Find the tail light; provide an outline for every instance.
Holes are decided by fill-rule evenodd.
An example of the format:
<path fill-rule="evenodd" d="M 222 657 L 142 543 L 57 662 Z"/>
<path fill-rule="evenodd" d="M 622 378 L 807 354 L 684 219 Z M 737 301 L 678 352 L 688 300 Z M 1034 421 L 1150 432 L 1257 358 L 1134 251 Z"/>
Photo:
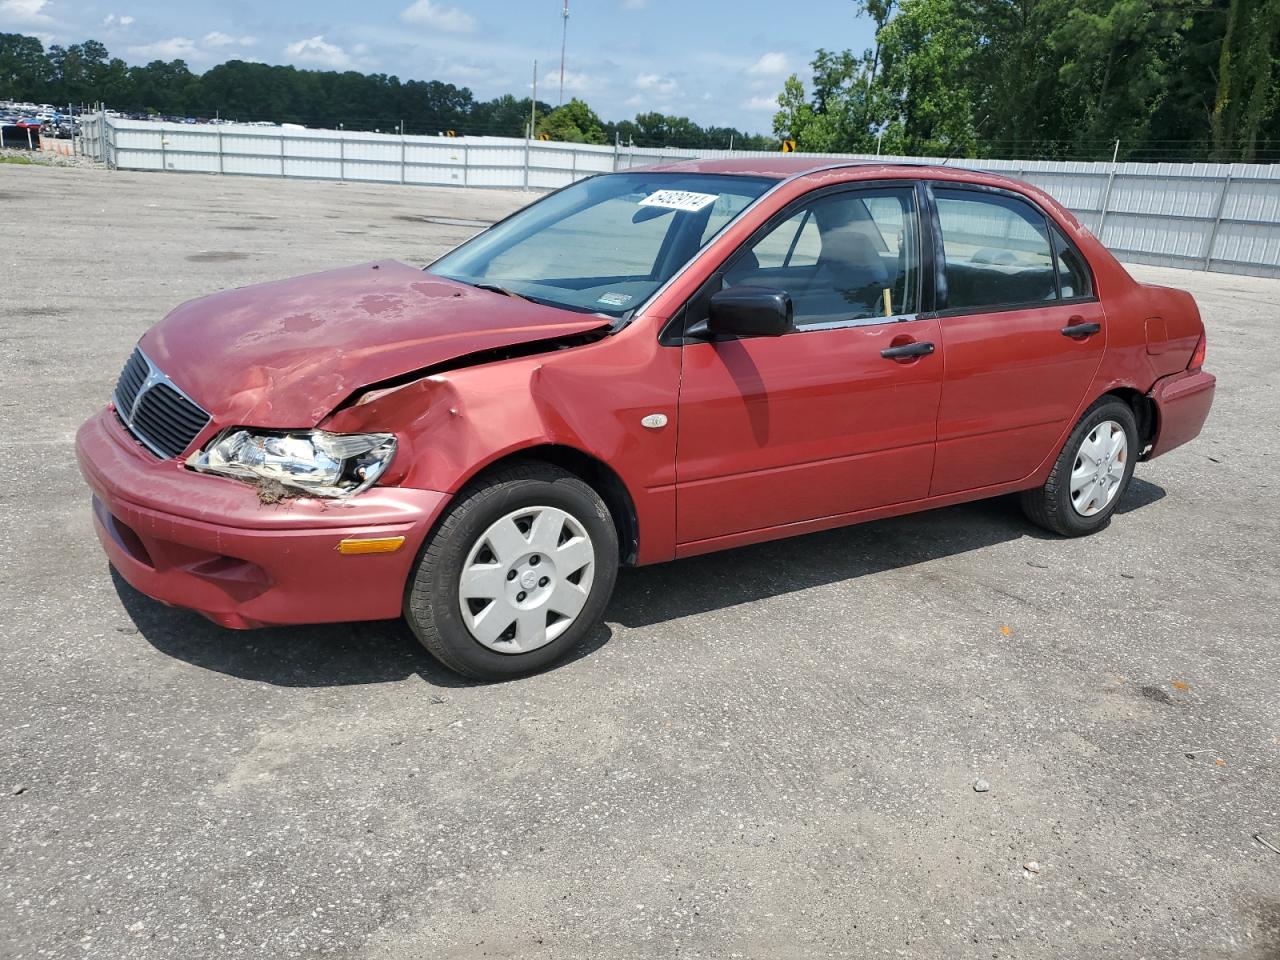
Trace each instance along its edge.
<path fill-rule="evenodd" d="M 1203 332 L 1199 338 L 1188 365 L 1188 370 L 1198 370 L 1203 366 L 1206 356 L 1206 338 Z"/>

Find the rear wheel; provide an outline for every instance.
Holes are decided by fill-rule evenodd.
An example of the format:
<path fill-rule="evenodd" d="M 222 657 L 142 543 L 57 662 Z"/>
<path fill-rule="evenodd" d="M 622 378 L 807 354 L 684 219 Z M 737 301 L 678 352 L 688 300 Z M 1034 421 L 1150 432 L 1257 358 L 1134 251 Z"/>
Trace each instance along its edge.
<path fill-rule="evenodd" d="M 418 638 L 435 657 L 457 672 L 474 678 L 501 679 L 534 671 L 555 661 L 590 632 L 601 619 L 615 581 L 620 558 L 616 529 L 607 507 L 591 487 L 568 472 L 543 464 L 527 464 L 501 469 L 461 494 L 425 547 L 406 596 L 405 617 Z"/>
<path fill-rule="evenodd" d="M 1023 492 L 1020 500 L 1024 511 L 1034 523 L 1065 536 L 1081 536 L 1106 527 L 1131 481 L 1139 448 L 1136 418 L 1128 404 L 1112 395 L 1100 399 L 1087 410 L 1069 437 L 1043 487 Z"/>

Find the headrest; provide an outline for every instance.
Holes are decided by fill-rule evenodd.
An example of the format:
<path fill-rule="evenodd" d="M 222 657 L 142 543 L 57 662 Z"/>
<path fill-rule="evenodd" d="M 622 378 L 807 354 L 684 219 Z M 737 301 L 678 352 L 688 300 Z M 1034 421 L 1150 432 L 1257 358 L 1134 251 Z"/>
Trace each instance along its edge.
<path fill-rule="evenodd" d="M 885 267 L 872 241 L 861 228 L 855 225 L 845 225 L 822 233 L 822 251 L 818 263 L 836 269 L 844 269 L 853 268 L 868 272 L 876 276 L 885 276 Z"/>

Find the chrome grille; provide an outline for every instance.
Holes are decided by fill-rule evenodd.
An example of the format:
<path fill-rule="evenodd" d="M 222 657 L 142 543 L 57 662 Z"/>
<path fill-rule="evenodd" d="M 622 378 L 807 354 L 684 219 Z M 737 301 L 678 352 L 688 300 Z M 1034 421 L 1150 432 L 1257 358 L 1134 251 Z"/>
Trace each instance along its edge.
<path fill-rule="evenodd" d="M 135 349 L 121 373 L 113 397 L 117 413 L 123 423 L 136 438 L 153 453 L 163 458 L 177 457 L 185 451 L 210 421 L 210 416 L 175 386 L 139 349 Z"/>
<path fill-rule="evenodd" d="M 131 355 L 122 372 L 116 387 L 114 399 L 118 408 L 127 411 L 132 409 L 138 393 L 150 373 L 147 361 L 140 351 L 136 350 Z"/>

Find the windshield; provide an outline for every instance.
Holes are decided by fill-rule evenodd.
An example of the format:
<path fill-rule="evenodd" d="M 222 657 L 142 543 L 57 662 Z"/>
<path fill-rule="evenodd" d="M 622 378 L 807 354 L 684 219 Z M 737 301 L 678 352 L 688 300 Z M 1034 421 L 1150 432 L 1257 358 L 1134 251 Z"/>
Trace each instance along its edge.
<path fill-rule="evenodd" d="M 572 185 L 515 214 L 434 263 L 428 271 L 450 279 L 525 297 L 538 303 L 624 318 L 637 308 L 743 210 L 777 181 L 768 178 L 670 173 L 622 173 L 595 177 Z"/>

